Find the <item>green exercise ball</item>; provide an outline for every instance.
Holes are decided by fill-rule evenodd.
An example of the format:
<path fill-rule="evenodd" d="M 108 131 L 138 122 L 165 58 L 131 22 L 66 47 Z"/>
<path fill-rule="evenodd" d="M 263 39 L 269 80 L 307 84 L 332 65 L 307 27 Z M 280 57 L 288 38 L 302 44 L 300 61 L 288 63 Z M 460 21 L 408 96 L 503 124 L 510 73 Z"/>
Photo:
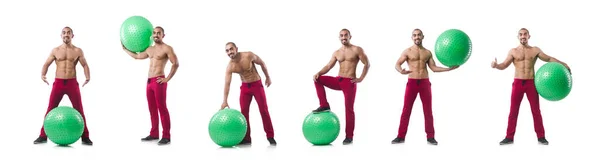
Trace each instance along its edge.
<path fill-rule="evenodd" d="M 443 32 L 437 39 L 435 45 L 435 54 L 440 63 L 448 67 L 460 66 L 466 62 L 470 57 L 472 50 L 472 44 L 470 39 L 468 35 L 464 32 L 460 30 L 456 29 L 450 29 Z"/>
<path fill-rule="evenodd" d="M 567 97 L 570 92 L 572 88 L 572 78 L 570 73 L 568 69 L 563 65 L 559 63 L 555 62 L 548 62 L 538 69 L 535 75 L 535 83 L 536 89 L 541 97 L 547 100 L 552 101 L 559 101 Z"/>
<path fill-rule="evenodd" d="M 65 106 L 59 106 L 50 111 L 46 116 L 44 120 L 44 130 L 49 140 L 59 145 L 63 145 L 64 146 L 69 145 L 79 140 L 83 133 L 84 129 L 84 121 L 82 115 L 75 109 L 71 107 Z"/>
<path fill-rule="evenodd" d="M 154 28 L 150 21 L 144 17 L 140 16 L 131 16 L 124 21 L 121 26 L 120 33 L 120 37 L 121 41 L 125 47 L 129 50 L 133 52 L 142 52 L 152 45 L 153 40 L 151 39 L 153 32 Z"/>
<path fill-rule="evenodd" d="M 327 145 L 333 142 L 338 136 L 340 132 L 340 123 L 338 117 L 333 112 L 329 111 L 324 111 L 326 112 L 321 112 L 311 113 L 306 116 L 304 120 L 302 128 L 303 134 L 306 140 L 314 145 Z"/>
<path fill-rule="evenodd" d="M 247 122 L 245 117 L 240 111 L 230 108 L 226 108 L 221 110 L 214 114 L 210 120 L 209 127 L 209 135 L 213 142 L 220 146 L 225 147 L 230 147 L 234 146 L 238 144 L 242 141 L 246 134 L 247 130 Z"/>

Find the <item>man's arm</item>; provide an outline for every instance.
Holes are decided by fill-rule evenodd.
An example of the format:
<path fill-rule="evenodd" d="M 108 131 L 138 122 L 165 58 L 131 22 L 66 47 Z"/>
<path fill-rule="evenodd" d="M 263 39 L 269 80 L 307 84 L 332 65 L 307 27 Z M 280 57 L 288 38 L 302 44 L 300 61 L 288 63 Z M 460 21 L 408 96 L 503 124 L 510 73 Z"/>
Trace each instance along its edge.
<path fill-rule="evenodd" d="M 42 69 L 41 75 L 44 81 L 46 79 L 44 79 L 47 73 L 49 66 L 55 61 L 55 57 L 54 54 L 55 49 L 53 49 L 47 59 L 44 63 Z"/>
<path fill-rule="evenodd" d="M 557 62 L 563 65 L 570 71 L 571 71 L 569 66 L 565 63 L 553 57 L 546 54 L 539 48 L 537 48 L 539 51 L 538 56 L 540 59 L 541 60 L 547 62 Z"/>
<path fill-rule="evenodd" d="M 231 63 L 229 63 L 226 69 L 225 77 L 224 92 L 222 109 L 228 104 L 228 96 L 230 91 L 230 87 L 232 76 L 232 72 L 230 68 L 231 67 Z"/>
<path fill-rule="evenodd" d="M 257 55 L 251 52 L 250 53 L 252 54 L 253 58 L 253 63 L 257 64 L 257 65 L 261 66 L 261 68 L 266 78 L 270 78 L 270 76 L 267 69 L 265 62 Z"/>
<path fill-rule="evenodd" d="M 325 74 L 329 72 L 336 64 L 337 58 L 336 60 L 335 51 L 334 53 L 329 61 L 317 74 L 317 76 L 320 76 Z"/>
<path fill-rule="evenodd" d="M 359 59 L 362 63 L 364 65 L 363 70 L 360 77 L 359 76 L 359 81 L 363 81 L 366 76 L 368 72 L 370 67 L 370 63 L 367 56 L 364 52 L 364 50 L 360 47 L 358 47 L 358 55 Z"/>
<path fill-rule="evenodd" d="M 408 50 L 410 49 L 405 49 L 402 53 L 400 57 L 397 61 L 395 67 L 396 70 L 401 73 L 405 72 L 407 71 L 403 71 L 402 66 L 408 59 Z"/>
<path fill-rule="evenodd" d="M 129 55 L 133 58 L 136 59 L 145 59 L 149 57 L 148 53 L 145 51 L 139 53 L 135 53 L 131 51 L 124 47 L 126 46 L 122 45 L 123 50 Z"/>
<path fill-rule="evenodd" d="M 498 64 L 496 63 L 496 59 L 493 63 L 492 68 L 497 68 L 495 69 L 503 70 L 507 68 L 513 61 L 512 48 L 509 52 L 509 53 L 506 58 L 502 63 Z"/>
<path fill-rule="evenodd" d="M 446 68 L 437 66 L 434 58 L 433 57 L 433 56 L 430 51 L 428 51 L 430 55 L 429 56 L 428 62 L 427 63 L 430 69 L 434 72 L 444 72 L 452 70 L 458 67 Z"/>
<path fill-rule="evenodd" d="M 82 67 L 83 67 L 85 76 L 86 78 L 86 82 L 90 80 L 90 70 L 86 59 L 82 50 L 80 48 L 79 50 L 81 55 L 80 56 L 78 60 L 79 64 L 80 62 Z"/>
<path fill-rule="evenodd" d="M 171 70 L 167 78 L 167 81 L 169 81 L 176 73 L 178 69 L 179 65 L 178 59 L 176 54 L 171 46 L 168 46 L 167 54 L 168 58 L 172 65 L 171 68 Z"/>

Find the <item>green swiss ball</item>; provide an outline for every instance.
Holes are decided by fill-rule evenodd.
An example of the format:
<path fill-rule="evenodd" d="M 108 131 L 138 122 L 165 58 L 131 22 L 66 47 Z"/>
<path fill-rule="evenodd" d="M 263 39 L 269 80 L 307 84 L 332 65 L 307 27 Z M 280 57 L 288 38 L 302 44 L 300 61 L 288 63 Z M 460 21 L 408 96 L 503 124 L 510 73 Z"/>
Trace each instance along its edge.
<path fill-rule="evenodd" d="M 340 123 L 338 117 L 333 112 L 329 111 L 322 112 L 310 113 L 305 117 L 302 128 L 303 134 L 306 140 L 314 145 L 327 145 L 333 142 L 338 136 L 340 132 Z"/>
<path fill-rule="evenodd" d="M 460 66 L 466 62 L 470 57 L 472 49 L 471 41 L 468 35 L 464 32 L 460 30 L 456 29 L 449 29 L 440 34 L 436 41 L 435 46 L 435 54 L 440 63 L 448 67 Z"/>
<path fill-rule="evenodd" d="M 209 135 L 213 142 L 220 146 L 225 147 L 230 147 L 234 146 L 238 144 L 242 141 L 246 134 L 247 130 L 247 123 L 246 119 L 240 111 L 234 109 L 228 108 L 220 110 L 211 117 L 209 124 Z"/>
<path fill-rule="evenodd" d="M 131 16 L 124 21 L 121 26 L 120 31 L 120 39 L 124 46 L 129 50 L 133 52 L 142 52 L 152 45 L 153 40 L 151 38 L 154 28 L 150 21 L 144 17 L 140 16 Z"/>
<path fill-rule="evenodd" d="M 568 96 L 572 88 L 572 78 L 570 73 L 568 69 L 563 65 L 559 63 L 555 62 L 548 62 L 538 69 L 535 75 L 535 83 L 536 89 L 541 97 L 547 100 L 552 101 L 559 101 L 563 99 Z"/>
<path fill-rule="evenodd" d="M 83 133 L 84 129 L 84 122 L 83 118 L 79 112 L 75 109 L 71 107 L 65 106 L 60 106 L 51 110 L 46 116 L 44 120 L 44 130 L 49 140 L 57 144 L 62 146 L 66 146 L 71 144 L 79 140 Z"/>

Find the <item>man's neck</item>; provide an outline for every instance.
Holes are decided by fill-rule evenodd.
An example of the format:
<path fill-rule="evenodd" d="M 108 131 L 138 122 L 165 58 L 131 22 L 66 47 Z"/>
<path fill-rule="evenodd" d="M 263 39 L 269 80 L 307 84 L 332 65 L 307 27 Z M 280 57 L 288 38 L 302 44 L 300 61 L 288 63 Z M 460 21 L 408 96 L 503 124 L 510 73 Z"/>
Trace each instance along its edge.
<path fill-rule="evenodd" d="M 522 49 L 526 48 L 530 48 L 531 46 L 528 44 L 521 44 L 517 47 Z"/>
<path fill-rule="evenodd" d="M 426 49 L 421 45 L 423 44 L 417 45 L 419 44 L 415 44 L 412 46 L 418 49 Z"/>
<path fill-rule="evenodd" d="M 63 43 L 62 46 L 66 48 L 72 48 L 75 46 L 71 43 Z"/>
<path fill-rule="evenodd" d="M 347 44 L 342 46 L 343 49 L 351 48 L 353 45 L 349 43 Z"/>

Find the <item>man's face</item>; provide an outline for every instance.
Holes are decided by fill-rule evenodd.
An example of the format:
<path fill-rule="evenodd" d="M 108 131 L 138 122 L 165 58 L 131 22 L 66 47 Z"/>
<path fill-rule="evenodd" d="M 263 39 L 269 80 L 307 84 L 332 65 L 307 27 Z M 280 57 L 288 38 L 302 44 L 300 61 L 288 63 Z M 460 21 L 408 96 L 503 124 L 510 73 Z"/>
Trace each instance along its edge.
<path fill-rule="evenodd" d="M 237 53 L 237 49 L 234 45 L 233 47 L 233 44 L 227 44 L 226 47 L 226 52 L 227 56 L 231 58 L 232 59 L 234 58 Z"/>
<path fill-rule="evenodd" d="M 62 39 L 64 43 L 70 43 L 74 35 L 73 34 L 71 29 L 69 28 L 63 28 L 61 35 Z"/>
<path fill-rule="evenodd" d="M 527 45 L 528 41 L 530 37 L 529 32 L 526 30 L 520 30 L 518 36 L 519 40 L 522 45 Z"/>
<path fill-rule="evenodd" d="M 348 31 L 344 30 L 342 30 L 339 35 L 339 38 L 342 44 L 344 45 L 348 45 L 351 38 L 351 37 Z"/>
<path fill-rule="evenodd" d="M 155 28 L 153 32 L 152 39 L 153 37 L 154 42 L 159 43 L 157 42 L 162 42 L 162 40 L 164 37 L 164 31 L 160 28 Z"/>
<path fill-rule="evenodd" d="M 414 30 L 412 34 L 412 38 L 415 45 L 422 45 L 422 41 L 424 38 L 424 36 L 421 30 Z"/>

